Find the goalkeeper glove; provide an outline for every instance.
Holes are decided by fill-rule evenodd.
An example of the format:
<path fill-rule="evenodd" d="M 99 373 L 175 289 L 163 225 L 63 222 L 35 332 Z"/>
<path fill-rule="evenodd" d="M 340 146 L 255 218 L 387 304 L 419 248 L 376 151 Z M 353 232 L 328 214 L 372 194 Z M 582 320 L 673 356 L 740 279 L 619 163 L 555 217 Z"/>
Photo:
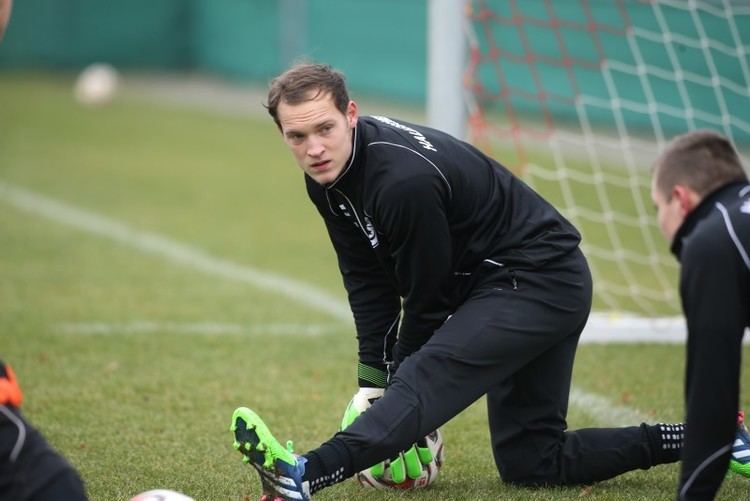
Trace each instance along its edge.
<path fill-rule="evenodd" d="M 428 465 L 433 459 L 432 451 L 427 447 L 426 439 L 422 439 L 407 450 L 399 453 L 396 457 L 391 459 L 388 464 L 392 481 L 397 484 L 403 482 L 407 478 L 416 479 L 421 476 L 424 465 Z M 360 388 L 348 404 L 342 419 L 341 427 L 342 431 L 354 422 L 356 418 L 384 394 L 384 388 Z M 369 468 L 371 475 L 377 479 L 382 479 L 384 475 L 386 466 L 385 461 Z"/>

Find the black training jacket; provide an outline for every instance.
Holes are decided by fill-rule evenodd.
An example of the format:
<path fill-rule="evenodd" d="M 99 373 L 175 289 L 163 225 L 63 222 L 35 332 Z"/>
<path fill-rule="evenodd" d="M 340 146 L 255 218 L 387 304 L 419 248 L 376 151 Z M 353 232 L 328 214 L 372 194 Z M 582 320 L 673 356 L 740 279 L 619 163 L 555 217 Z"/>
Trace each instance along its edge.
<path fill-rule="evenodd" d="M 401 359 L 419 348 L 459 305 L 466 290 L 461 286 L 481 264 L 521 269 L 536 269 L 576 248 L 581 240 L 578 231 L 548 203 L 505 168 L 470 145 L 437 130 L 379 116 L 360 118 L 353 134 L 353 151 L 349 162 L 335 182 L 322 187 L 306 175 L 308 194 L 324 219 L 335 250 L 354 318 L 360 345 L 360 363 L 383 364 L 388 356 L 386 347 L 391 344 L 398 329 L 398 352 Z"/>
<path fill-rule="evenodd" d="M 685 393 L 687 410 L 685 446 L 683 450 L 679 500 L 712 499 L 725 476 L 736 428 L 742 347 L 744 329 L 750 325 L 750 183 L 740 182 L 724 186 L 708 196 L 691 212 L 678 230 L 671 248 L 681 262 L 680 293 L 687 322 L 688 336 Z"/>

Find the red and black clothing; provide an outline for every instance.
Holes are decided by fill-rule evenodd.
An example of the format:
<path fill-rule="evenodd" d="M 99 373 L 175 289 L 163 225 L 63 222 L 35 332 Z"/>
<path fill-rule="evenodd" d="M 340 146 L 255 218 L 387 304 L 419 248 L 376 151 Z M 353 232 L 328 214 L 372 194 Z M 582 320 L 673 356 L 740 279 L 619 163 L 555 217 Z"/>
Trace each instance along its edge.
<path fill-rule="evenodd" d="M 17 501 L 42 501 L 53 500 L 86 501 L 85 488 L 78 474 L 65 458 L 52 448 L 43 435 L 26 420 L 19 409 L 22 399 L 21 391 L 12 369 L 0 360 L 0 500 Z"/>

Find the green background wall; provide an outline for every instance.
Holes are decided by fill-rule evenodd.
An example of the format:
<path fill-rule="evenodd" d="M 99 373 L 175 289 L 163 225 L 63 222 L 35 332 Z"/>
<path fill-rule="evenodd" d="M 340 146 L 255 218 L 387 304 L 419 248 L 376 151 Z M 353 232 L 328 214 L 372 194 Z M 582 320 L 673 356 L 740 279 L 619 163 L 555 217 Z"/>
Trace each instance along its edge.
<path fill-rule="evenodd" d="M 53 68 L 73 71 L 95 61 L 106 61 L 122 69 L 155 70 L 194 70 L 215 73 L 235 79 L 264 83 L 300 57 L 329 63 L 345 72 L 354 93 L 419 103 L 426 101 L 426 0 L 16 0 L 5 43 L 0 48 L 0 68 Z M 475 10 L 486 4 L 501 22 L 473 23 L 484 57 L 494 47 L 503 51 L 500 57 L 481 65 L 477 73 L 487 106 L 497 101 L 499 114 L 507 103 L 532 121 L 543 121 L 544 108 L 551 110 L 557 120 L 580 120 L 572 101 L 580 93 L 594 98 L 583 105 L 588 119 L 604 127 L 614 127 L 617 119 L 613 110 L 613 87 L 622 107 L 618 110 L 629 127 L 647 135 L 677 133 L 691 127 L 723 128 L 741 142 L 750 139 L 750 97 L 747 70 L 750 51 L 750 9 L 737 10 L 735 34 L 722 11 L 699 10 L 696 16 L 665 4 L 635 0 L 584 2 L 577 0 L 541 1 L 473 0 Z M 730 54 L 718 46 L 703 48 L 677 42 L 673 56 L 665 50 L 664 44 L 637 34 L 629 39 L 622 34 L 628 25 L 659 35 L 666 27 L 658 22 L 657 10 L 665 18 L 668 31 L 691 40 L 699 37 L 698 24 L 718 44 L 732 51 L 739 37 L 745 53 Z M 674 75 L 675 60 L 685 74 L 710 75 L 706 53 L 722 76 L 723 85 L 685 79 L 681 88 L 673 77 L 652 73 L 637 75 L 636 49 L 647 66 Z M 659 105 L 656 127 L 652 116 L 628 104 L 647 102 L 644 81 Z M 603 57 L 596 50 L 595 35 L 607 59 L 619 61 L 625 67 L 608 67 L 608 81 L 598 66 Z M 570 71 L 561 65 L 561 39 L 572 57 L 589 64 L 573 65 Z M 501 92 L 499 70 L 504 76 L 511 97 L 496 101 Z M 599 24 L 595 32 L 579 28 L 589 22 Z M 689 106 L 704 113 L 691 117 L 685 111 Z M 524 18 L 523 26 L 507 22 L 515 17 Z M 553 18 L 564 24 L 555 31 L 550 23 Z M 717 85 L 726 101 L 717 98 Z M 521 29 L 528 40 L 522 44 Z"/>
<path fill-rule="evenodd" d="M 42 68 L 79 69 L 92 62 L 103 61 L 124 69 L 185 69 L 215 72 L 231 78 L 266 81 L 281 71 L 293 60 L 305 58 L 328 62 L 347 73 L 350 84 L 362 92 L 405 100 L 424 100 L 426 39 L 425 0 L 317 0 L 311 1 L 273 0 L 17 0 L 4 44 L 0 49 L 0 68 Z"/>

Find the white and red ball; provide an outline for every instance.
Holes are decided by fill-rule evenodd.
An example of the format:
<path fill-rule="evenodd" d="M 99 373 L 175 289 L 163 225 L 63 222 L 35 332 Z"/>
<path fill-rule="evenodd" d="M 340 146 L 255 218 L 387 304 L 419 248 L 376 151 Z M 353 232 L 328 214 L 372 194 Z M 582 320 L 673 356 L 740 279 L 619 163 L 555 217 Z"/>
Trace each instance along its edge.
<path fill-rule="evenodd" d="M 132 497 L 130 501 L 194 501 L 192 497 L 187 496 L 178 492 L 166 489 L 157 489 L 143 492 Z"/>

